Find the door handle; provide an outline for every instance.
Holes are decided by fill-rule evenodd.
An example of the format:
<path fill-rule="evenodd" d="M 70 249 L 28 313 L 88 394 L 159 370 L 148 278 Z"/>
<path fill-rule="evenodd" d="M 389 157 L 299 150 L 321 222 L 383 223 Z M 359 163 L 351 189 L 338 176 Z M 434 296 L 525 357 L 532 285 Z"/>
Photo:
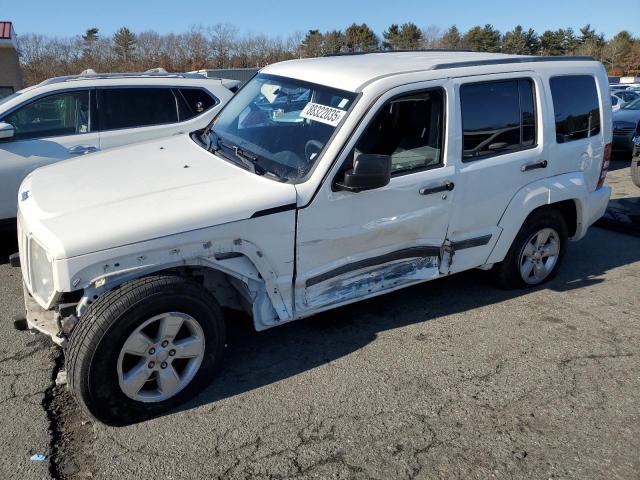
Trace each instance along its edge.
<path fill-rule="evenodd" d="M 73 155 L 82 155 L 95 152 L 99 149 L 95 146 L 86 146 L 78 145 L 68 149 L 69 153 Z"/>
<path fill-rule="evenodd" d="M 424 187 L 419 190 L 419 195 L 427 195 L 440 192 L 451 191 L 454 189 L 455 184 L 452 182 L 448 182 L 436 187 Z"/>
<path fill-rule="evenodd" d="M 536 169 L 542 168 L 546 168 L 548 164 L 548 160 L 542 160 L 537 162 L 526 164 L 521 166 L 521 171 L 524 172 Z"/>

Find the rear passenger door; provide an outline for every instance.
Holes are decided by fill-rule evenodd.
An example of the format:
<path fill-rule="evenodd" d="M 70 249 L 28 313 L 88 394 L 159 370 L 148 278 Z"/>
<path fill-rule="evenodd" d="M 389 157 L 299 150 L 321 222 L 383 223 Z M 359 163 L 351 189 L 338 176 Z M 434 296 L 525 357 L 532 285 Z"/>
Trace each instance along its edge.
<path fill-rule="evenodd" d="M 101 138 L 101 148 L 103 149 L 165 137 L 181 131 L 186 127 L 181 123 L 195 117 L 215 105 L 217 101 L 201 89 L 180 89 L 168 87 L 111 87 L 113 88 L 98 88 L 97 105 Z"/>
<path fill-rule="evenodd" d="M 541 134 L 542 112 L 546 110 L 544 96 L 537 94 L 543 90 L 542 80 L 533 72 L 516 73 L 459 78 L 454 80 L 456 117 L 462 141 L 456 143 L 458 167 L 456 185 L 456 199 L 447 237 L 454 251 L 450 272 L 457 272 L 484 264 L 500 234 L 498 222 L 509 203 L 516 193 L 525 186 L 549 175 L 548 162 Z"/>

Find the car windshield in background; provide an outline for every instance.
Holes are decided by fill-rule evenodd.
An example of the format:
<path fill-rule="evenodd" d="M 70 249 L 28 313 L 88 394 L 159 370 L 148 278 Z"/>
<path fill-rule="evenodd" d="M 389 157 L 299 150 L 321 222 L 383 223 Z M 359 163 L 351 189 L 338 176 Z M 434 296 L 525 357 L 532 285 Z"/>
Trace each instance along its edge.
<path fill-rule="evenodd" d="M 296 181 L 306 176 L 312 168 L 337 127 L 353 103 L 357 94 L 292 79 L 265 75 L 257 75 L 235 95 L 216 119 L 211 133 L 211 148 L 220 152 L 226 157 L 246 165 L 251 163 L 257 174 L 270 172 L 281 179 Z"/>
<path fill-rule="evenodd" d="M 623 106 L 622 109 L 629 110 L 640 110 L 640 98 L 637 99 Z"/>

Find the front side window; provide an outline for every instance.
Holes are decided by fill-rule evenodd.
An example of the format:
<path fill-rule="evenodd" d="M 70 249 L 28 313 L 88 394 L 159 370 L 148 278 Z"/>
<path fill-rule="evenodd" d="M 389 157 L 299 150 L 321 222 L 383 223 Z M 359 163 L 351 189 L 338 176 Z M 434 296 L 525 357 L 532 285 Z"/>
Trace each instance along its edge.
<path fill-rule="evenodd" d="M 536 144 L 536 126 L 533 82 L 527 78 L 462 85 L 460 90 L 463 136 L 463 162 L 529 148 Z"/>
<path fill-rule="evenodd" d="M 41 98 L 11 113 L 1 120 L 15 127 L 15 140 L 80 134 L 89 132 L 89 90 L 66 92 Z"/>
<path fill-rule="evenodd" d="M 379 154 L 391 156 L 392 174 L 399 174 L 436 166 L 442 164 L 442 150 L 444 135 L 444 93 L 442 88 L 418 93 L 414 93 L 393 99 L 383 106 L 360 138 L 348 163 L 361 154 Z"/>
<path fill-rule="evenodd" d="M 100 90 L 100 95 L 98 99 L 98 108 L 100 120 L 100 130 L 106 130 L 132 128 L 173 123 L 178 122 L 178 105 L 176 97 L 170 88 L 110 88 Z"/>
<path fill-rule="evenodd" d="M 258 174 L 271 173 L 283 180 L 295 181 L 305 177 L 319 159 L 320 155 L 356 98 L 356 94 L 324 86 L 288 78 L 265 75 L 257 75 L 242 88 L 228 103 L 214 122 L 209 141 L 211 149 L 231 160 L 253 170 Z"/>
<path fill-rule="evenodd" d="M 549 80 L 552 95 L 555 119 L 556 139 L 557 143 L 564 143 L 590 137 L 596 135 L 600 132 L 600 112 L 598 96 L 594 77 L 587 75 L 570 75 L 566 76 L 553 77 Z"/>

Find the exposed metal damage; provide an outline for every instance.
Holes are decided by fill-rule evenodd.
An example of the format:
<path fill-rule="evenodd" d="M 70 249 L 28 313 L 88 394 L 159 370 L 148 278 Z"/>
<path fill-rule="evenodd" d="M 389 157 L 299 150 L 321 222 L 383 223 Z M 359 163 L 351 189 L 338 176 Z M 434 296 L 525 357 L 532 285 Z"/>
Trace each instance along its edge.
<path fill-rule="evenodd" d="M 329 280 L 306 287 L 303 309 L 313 309 L 329 305 L 344 303 L 356 299 L 372 296 L 382 291 L 395 289 L 419 281 L 436 278 L 439 274 L 439 256 L 430 256 L 398 261 L 382 266 L 378 266 L 355 272 L 349 276 L 330 281 Z"/>

